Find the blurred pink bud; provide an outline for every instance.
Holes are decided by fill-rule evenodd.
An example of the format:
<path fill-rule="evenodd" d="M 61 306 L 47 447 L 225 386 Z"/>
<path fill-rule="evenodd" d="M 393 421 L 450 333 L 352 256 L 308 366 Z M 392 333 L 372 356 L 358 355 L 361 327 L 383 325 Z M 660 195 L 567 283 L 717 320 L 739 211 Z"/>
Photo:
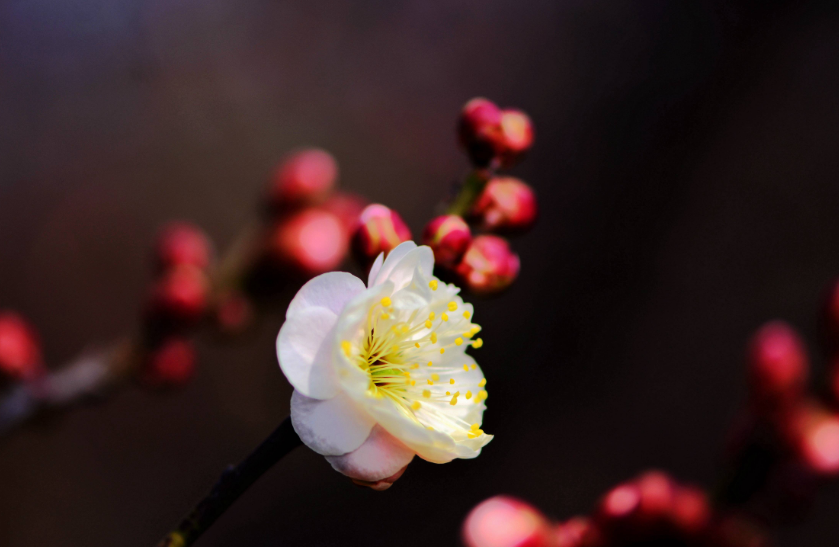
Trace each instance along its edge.
<path fill-rule="evenodd" d="M 465 149 L 473 164 L 479 167 L 484 167 L 490 164 L 497 155 L 499 144 L 503 138 L 501 126 L 502 111 L 492 102 L 483 98 L 474 98 L 466 103 L 461 112 L 458 127 L 458 131 L 460 142 Z"/>
<path fill-rule="evenodd" d="M 517 163 L 532 146 L 534 139 L 534 132 L 533 125 L 529 117 L 523 111 L 510 109 L 502 111 L 500 120 L 501 134 L 498 149 L 498 153 L 503 167 L 509 167 Z"/>
<path fill-rule="evenodd" d="M 511 250 L 506 240 L 500 237 L 489 235 L 482 235 L 473 239 L 462 260 L 456 267 L 456 271 L 465 286 L 471 291 L 481 294 L 489 294 L 498 292 L 510 286 L 519 273 L 520 264 L 518 256 Z"/>
<path fill-rule="evenodd" d="M 800 405 L 786 415 L 786 419 L 783 425 L 784 432 L 804 465 L 814 473 L 822 475 L 834 475 L 839 473 L 839 416 L 828 411 L 819 405 L 811 402 L 807 402 Z"/>
<path fill-rule="evenodd" d="M 707 495 L 700 489 L 690 486 L 678 486 L 675 491 L 672 506 L 672 520 L 677 529 L 687 535 L 693 535 L 705 530 L 710 523 L 711 509 Z"/>
<path fill-rule="evenodd" d="M 347 255 L 349 243 L 349 233 L 339 218 L 333 213 L 317 208 L 308 208 L 285 219 L 275 226 L 270 237 L 270 252 L 281 263 L 290 267 L 303 276 L 310 277 L 334 270 L 341 265 Z"/>
<path fill-rule="evenodd" d="M 339 192 L 335 192 L 320 208 L 336 215 L 344 225 L 348 233 L 352 232 L 358 224 L 358 220 L 367 203 L 365 199 L 354 194 Z"/>
<path fill-rule="evenodd" d="M 40 345 L 37 336 L 34 331 L 24 319 L 12 311 L 2 311 L 0 315 L 0 372 L 14 379 L 31 379 L 41 374 L 42 370 L 42 365 Z"/>
<path fill-rule="evenodd" d="M 188 340 L 180 338 L 169 338 L 148 354 L 141 378 L 147 384 L 160 387 L 182 387 L 193 377 L 197 359 L 194 345 Z"/>
<path fill-rule="evenodd" d="M 187 323 L 198 321 L 206 311 L 208 303 L 209 281 L 206 274 L 200 269 L 194 266 L 182 265 L 166 271 L 153 287 L 150 300 L 150 306 L 152 314 L 162 316 L 170 320 Z"/>
<path fill-rule="evenodd" d="M 162 271 L 176 266 L 187 265 L 203 269 L 209 266 L 212 256 L 212 247 L 208 238 L 201 229 L 190 223 L 179 221 L 166 224 L 158 235 L 155 247 L 155 256 L 158 268 Z"/>
<path fill-rule="evenodd" d="M 465 520 L 462 531 L 464 544 L 468 547 L 556 547 L 556 539 L 550 524 L 540 512 L 525 502 L 506 496 L 496 496 L 481 503 L 472 510 Z"/>
<path fill-rule="evenodd" d="M 504 231 L 519 232 L 529 229 L 535 222 L 537 215 L 537 204 L 535 196 L 531 187 L 519 179 L 511 177 L 497 177 L 490 180 L 477 200 L 471 213 L 479 222 L 483 229 L 494 231 Z"/>
<path fill-rule="evenodd" d="M 247 328 L 253 321 L 253 308 L 251 302 L 244 294 L 235 291 L 222 295 L 219 299 L 216 305 L 216 320 L 219 328 L 222 332 L 230 334 L 235 334 L 240 332 Z"/>
<path fill-rule="evenodd" d="M 671 478 L 663 472 L 657 471 L 649 471 L 638 478 L 636 482 L 640 496 L 638 515 L 641 521 L 645 523 L 658 522 L 668 517 L 674 500 L 674 484 Z"/>
<path fill-rule="evenodd" d="M 372 263 L 381 252 L 387 253 L 401 243 L 412 239 L 411 232 L 398 213 L 381 204 L 371 204 L 362 211 L 353 238 L 353 249 L 359 261 L 366 266 Z"/>
<path fill-rule="evenodd" d="M 803 343 L 793 328 L 781 321 L 773 321 L 761 327 L 753 337 L 749 346 L 748 369 L 752 392 L 760 402 L 789 403 L 796 400 L 803 394 L 808 376 L 808 362 Z"/>
<path fill-rule="evenodd" d="M 597 535 L 597 531 L 589 518 L 583 517 L 575 517 L 563 523 L 555 525 L 556 547 L 583 547 L 592 544 L 592 536 Z"/>
<path fill-rule="evenodd" d="M 617 522 L 627 519 L 637 513 L 641 502 L 641 492 L 636 484 L 628 483 L 617 486 L 607 493 L 602 499 L 599 505 L 597 513 L 598 521 L 602 524 L 610 526 Z"/>
<path fill-rule="evenodd" d="M 292 153 L 285 158 L 278 167 L 269 189 L 269 201 L 276 207 L 319 202 L 327 196 L 334 186 L 338 175 L 338 166 L 333 156 L 324 150 L 314 148 L 301 150 Z"/>
<path fill-rule="evenodd" d="M 455 266 L 460 260 L 472 241 L 471 231 L 465 221 L 459 215 L 443 215 L 431 220 L 424 229 L 422 242 L 433 250 L 436 263 L 442 266 L 449 267 Z"/>

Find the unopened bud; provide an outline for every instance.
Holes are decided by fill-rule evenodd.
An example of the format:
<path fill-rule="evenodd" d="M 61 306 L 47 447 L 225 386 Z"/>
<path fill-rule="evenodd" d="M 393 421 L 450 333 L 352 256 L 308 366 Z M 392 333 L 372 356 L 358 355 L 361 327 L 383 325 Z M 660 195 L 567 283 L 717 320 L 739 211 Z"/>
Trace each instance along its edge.
<path fill-rule="evenodd" d="M 200 269 L 193 266 L 179 266 L 166 271 L 153 287 L 150 300 L 150 310 L 153 316 L 181 323 L 191 324 L 201 319 L 207 308 L 209 288 L 209 281 L 206 274 Z"/>
<path fill-rule="evenodd" d="M 511 250 L 506 240 L 500 237 L 489 235 L 482 235 L 473 239 L 462 260 L 455 270 L 469 290 L 481 294 L 489 294 L 498 292 L 510 286 L 519 273 L 520 264 L 518 256 Z"/>
<path fill-rule="evenodd" d="M 502 111 L 492 102 L 483 98 L 474 98 L 465 104 L 461 112 L 458 127 L 458 131 L 461 144 L 465 149 L 473 164 L 479 167 L 484 167 L 490 164 L 496 156 L 503 137 L 501 125 Z"/>
<path fill-rule="evenodd" d="M 285 219 L 274 227 L 269 243 L 271 255 L 281 264 L 290 267 L 297 273 L 306 277 L 312 277 L 336 269 L 346 257 L 349 244 L 349 233 L 339 218 L 333 213 L 317 208 L 310 208 L 297 213 Z"/>
<path fill-rule="evenodd" d="M 816 403 L 807 402 L 800 405 L 787 414 L 783 427 L 784 433 L 806 468 L 819 475 L 836 475 L 839 471 L 839 416 L 830 412 Z"/>
<path fill-rule="evenodd" d="M 324 199 L 333 188 L 337 179 L 338 171 L 337 163 L 332 155 L 322 149 L 305 149 L 293 153 L 286 157 L 278 167 L 269 189 L 269 200 L 274 207 L 316 203 Z"/>
<path fill-rule="evenodd" d="M 361 214 L 352 240 L 353 250 L 360 262 L 366 266 L 372 263 L 381 252 L 387 253 L 401 243 L 412 239 L 410 230 L 397 212 L 381 204 L 373 204 L 366 207 Z"/>
<path fill-rule="evenodd" d="M 350 234 L 357 226 L 359 218 L 367 203 L 362 197 L 352 194 L 340 192 L 335 192 L 320 208 L 336 215 Z"/>
<path fill-rule="evenodd" d="M 447 267 L 454 267 L 460 260 L 472 241 L 471 231 L 467 223 L 459 215 L 444 215 L 432 219 L 425 228 L 423 234 L 423 244 L 427 245 L 434 251 L 435 263 Z"/>
<path fill-rule="evenodd" d="M 584 547 L 596 542 L 592 542 L 593 536 L 599 535 L 590 519 L 586 517 L 575 517 L 565 522 L 555 525 L 556 547 Z"/>
<path fill-rule="evenodd" d="M 467 517 L 463 526 L 463 541 L 467 547 L 553 547 L 555 543 L 554 534 L 548 521 L 537 509 L 522 501 L 506 496 L 497 496 L 484 501 L 476 506 Z"/>
<path fill-rule="evenodd" d="M 194 374 L 197 359 L 194 345 L 189 340 L 180 338 L 169 338 L 148 354 L 143 369 L 141 379 L 149 385 L 160 387 L 182 387 L 191 379 Z"/>
<path fill-rule="evenodd" d="M 212 247 L 210 241 L 201 229 L 191 223 L 178 221 L 170 223 L 163 227 L 158 236 L 155 247 L 155 258 L 160 271 L 177 266 L 187 265 L 205 269 L 209 266 L 212 256 Z"/>
<path fill-rule="evenodd" d="M 698 534 L 706 529 L 711 519 L 711 510 L 709 501 L 705 492 L 695 487 L 679 485 L 675 490 L 671 510 L 673 524 L 678 530 L 686 535 Z"/>
<path fill-rule="evenodd" d="M 17 380 L 30 379 L 38 376 L 42 371 L 41 351 L 37 336 L 34 331 L 22 317 L 11 311 L 0 312 L 0 373 Z"/>
<path fill-rule="evenodd" d="M 477 218 L 483 229 L 494 231 L 502 231 L 519 232 L 529 229 L 535 221 L 537 216 L 537 202 L 532 188 L 521 180 L 513 177 L 496 177 L 489 181 L 473 207 L 472 215 Z"/>
<path fill-rule="evenodd" d="M 626 483 L 613 488 L 602 499 L 599 505 L 597 513 L 597 519 L 600 524 L 607 527 L 612 527 L 617 523 L 627 520 L 636 515 L 640 506 L 641 500 L 641 492 L 637 485 L 633 483 Z"/>
<path fill-rule="evenodd" d="M 803 393 L 808 375 L 808 362 L 803 343 L 793 328 L 780 320 L 766 324 L 759 329 L 752 339 L 749 348 L 748 369 L 751 388 L 754 396 L 759 402 L 778 403 L 789 403 L 799 398 Z"/>
<path fill-rule="evenodd" d="M 502 167 L 509 167 L 517 163 L 532 146 L 534 139 L 534 131 L 532 122 L 526 114 L 519 110 L 510 109 L 502 111 L 500 120 L 501 134 L 498 149 L 498 153 Z"/>

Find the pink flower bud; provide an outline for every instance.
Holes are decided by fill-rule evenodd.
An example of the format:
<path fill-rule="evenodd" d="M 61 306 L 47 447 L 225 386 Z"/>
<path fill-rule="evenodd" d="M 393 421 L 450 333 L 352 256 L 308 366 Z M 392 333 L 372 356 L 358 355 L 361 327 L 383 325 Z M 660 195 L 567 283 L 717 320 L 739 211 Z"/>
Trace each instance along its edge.
<path fill-rule="evenodd" d="M 792 402 L 801 396 L 804 390 L 808 375 L 808 361 L 802 341 L 794 330 L 784 322 L 776 321 L 764 325 L 753 337 L 749 347 L 748 362 L 749 378 L 753 394 L 759 401 L 775 404 Z"/>
<path fill-rule="evenodd" d="M 194 374 L 197 359 L 194 345 L 189 340 L 180 338 L 169 338 L 147 356 L 142 373 L 141 378 L 148 385 L 160 387 L 182 387 L 191 379 Z"/>
<path fill-rule="evenodd" d="M 349 232 L 336 214 L 317 208 L 309 208 L 290 216 L 274 227 L 269 243 L 271 255 L 282 264 L 291 268 L 297 273 L 306 277 L 312 277 L 336 269 L 343 261 L 347 255 L 349 243 Z"/>
<path fill-rule="evenodd" d="M 510 286 L 519 273 L 520 264 L 518 256 L 510 249 L 507 241 L 500 237 L 489 235 L 482 235 L 473 239 L 460 264 L 456 267 L 456 271 L 468 289 L 478 294 L 489 294 L 498 292 Z"/>
<path fill-rule="evenodd" d="M 335 192 L 320 208 L 336 215 L 344 225 L 348 233 L 352 232 L 358 224 L 359 218 L 367 203 L 365 199 L 354 194 L 339 192 Z"/>
<path fill-rule="evenodd" d="M 432 219 L 425 228 L 423 234 L 423 244 L 427 245 L 433 250 L 436 264 L 446 267 L 453 267 L 458 263 L 469 246 L 472 240 L 471 231 L 465 221 L 459 215 L 444 215 Z"/>
<path fill-rule="evenodd" d="M 548 521 L 537 509 L 522 501 L 506 496 L 496 496 L 481 503 L 472 510 L 464 522 L 462 533 L 464 542 L 467 547 L 552 547 L 556 545 L 554 534 Z"/>
<path fill-rule="evenodd" d="M 802 463 L 811 471 L 820 475 L 836 475 L 839 471 L 839 416 L 829 412 L 821 406 L 811 402 L 806 402 L 798 406 L 792 411 L 788 413 L 782 427 L 786 437 L 792 444 Z"/>
<path fill-rule="evenodd" d="M 472 214 L 485 230 L 519 232 L 529 229 L 535 221 L 537 216 L 537 208 L 536 199 L 532 189 L 527 184 L 516 178 L 510 177 L 497 177 L 489 181 L 473 207 Z"/>
<path fill-rule="evenodd" d="M 498 147 L 498 153 L 503 167 L 509 167 L 517 163 L 532 146 L 534 139 L 533 125 L 529 117 L 522 110 L 503 110 L 500 118 L 501 136 Z"/>
<path fill-rule="evenodd" d="M 410 230 L 401 218 L 398 213 L 381 204 L 373 204 L 366 207 L 361 214 L 353 238 L 353 249 L 359 261 L 366 266 L 372 263 L 381 252 L 387 253 L 401 243 L 412 239 Z"/>
<path fill-rule="evenodd" d="M 644 474 L 636 480 L 640 495 L 638 514 L 639 519 L 642 523 L 647 525 L 660 522 L 668 518 L 674 499 L 674 485 L 672 479 L 667 475 L 659 471 L 651 471 Z"/>
<path fill-rule="evenodd" d="M 176 266 L 187 265 L 203 269 L 209 266 L 212 256 L 212 246 L 204 232 L 191 223 L 176 221 L 168 224 L 162 229 L 158 236 L 155 247 L 155 256 L 158 268 L 162 271 Z"/>
<path fill-rule="evenodd" d="M 9 311 L 0 312 L 0 372 L 14 379 L 31 379 L 41 374 L 42 370 L 41 351 L 37 336 L 25 320 L 16 313 Z"/>
<path fill-rule="evenodd" d="M 697 534 L 704 531 L 710 522 L 711 510 L 707 495 L 700 489 L 690 486 L 680 486 L 675 489 L 671 510 L 673 523 L 677 529 L 688 536 Z"/>
<path fill-rule="evenodd" d="M 597 536 L 598 533 L 590 519 L 586 517 L 575 517 L 563 523 L 555 525 L 556 547 L 585 547 L 592 544 L 592 536 Z"/>
<path fill-rule="evenodd" d="M 331 154 L 321 149 L 303 149 L 287 156 L 278 167 L 269 189 L 269 200 L 273 206 L 278 207 L 290 205 L 317 203 L 326 197 L 335 185 L 338 173 L 337 163 Z"/>
<path fill-rule="evenodd" d="M 640 490 L 636 484 L 628 483 L 617 486 L 607 493 L 601 500 L 597 513 L 597 519 L 602 525 L 610 527 L 617 523 L 628 519 L 636 514 L 640 506 L 641 500 L 641 494 Z"/>
<path fill-rule="evenodd" d="M 488 166 L 497 155 L 499 146 L 503 138 L 501 123 L 502 115 L 501 110 L 492 102 L 483 98 L 474 98 L 465 104 L 461 112 L 458 127 L 460 142 L 467 152 L 473 164 L 480 167 Z"/>
<path fill-rule="evenodd" d="M 162 317 L 166 319 L 189 324 L 198 321 L 206 311 L 208 303 L 209 281 L 206 274 L 200 269 L 193 266 L 184 265 L 175 267 L 165 272 L 153 287 L 150 299 L 150 310 L 153 315 Z"/>

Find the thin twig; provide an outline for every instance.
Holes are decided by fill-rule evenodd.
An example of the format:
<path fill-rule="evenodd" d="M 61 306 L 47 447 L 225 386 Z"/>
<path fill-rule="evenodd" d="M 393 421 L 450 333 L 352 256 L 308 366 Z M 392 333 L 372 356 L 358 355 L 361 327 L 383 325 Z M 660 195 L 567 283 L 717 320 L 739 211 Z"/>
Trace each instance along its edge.
<path fill-rule="evenodd" d="M 185 547 L 191 545 L 259 478 L 281 459 L 302 443 L 292 426 L 290 418 L 286 418 L 268 438 L 242 462 L 237 466 L 228 466 L 206 497 L 197 504 L 182 520 L 176 529 L 168 533 L 159 543 L 157 547 Z"/>

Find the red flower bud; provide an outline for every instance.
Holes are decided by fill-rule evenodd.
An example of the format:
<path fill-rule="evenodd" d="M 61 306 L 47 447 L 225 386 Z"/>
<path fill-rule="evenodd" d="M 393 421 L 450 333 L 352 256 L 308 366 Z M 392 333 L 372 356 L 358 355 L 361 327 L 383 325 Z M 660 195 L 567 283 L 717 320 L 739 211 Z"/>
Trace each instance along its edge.
<path fill-rule="evenodd" d="M 516 178 L 510 177 L 497 177 L 489 181 L 473 207 L 472 214 L 480 223 L 484 229 L 494 231 L 523 231 L 529 229 L 535 221 L 537 216 L 537 210 L 536 199 L 532 189 L 527 184 Z"/>
<path fill-rule="evenodd" d="M 398 213 L 381 204 L 373 204 L 366 207 L 361 214 L 353 238 L 353 249 L 359 261 L 365 265 L 369 265 L 382 252 L 387 253 L 401 243 L 411 239 L 411 232 Z"/>
<path fill-rule="evenodd" d="M 488 294 L 498 292 L 508 287 L 516 278 L 519 272 L 520 264 L 518 256 L 510 250 L 507 241 L 500 237 L 489 235 L 483 235 L 475 238 L 455 270 L 467 288 L 476 293 Z"/>
<path fill-rule="evenodd" d="M 318 208 L 309 208 L 293 215 L 276 225 L 271 235 L 269 244 L 271 255 L 282 264 L 293 268 L 295 272 L 307 277 L 315 276 L 335 269 L 342 263 L 347 254 L 349 243 L 349 233 L 339 217 L 332 213 Z"/>
<path fill-rule="evenodd" d="M 151 312 L 167 319 L 185 323 L 192 323 L 199 320 L 207 309 L 209 286 L 209 281 L 205 273 L 200 269 L 193 266 L 184 265 L 173 268 L 164 273 L 153 287 L 150 302 Z"/>
<path fill-rule="evenodd" d="M 423 234 L 423 244 L 427 245 L 433 250 L 437 264 L 447 267 L 454 267 L 460 260 L 472 241 L 471 231 L 465 221 L 459 215 L 444 215 L 432 219 L 425 228 Z"/>
<path fill-rule="evenodd" d="M 678 486 L 675 490 L 671 509 L 673 525 L 685 535 L 692 535 L 697 534 L 705 530 L 710 522 L 711 510 L 707 495 L 700 489 L 690 486 Z"/>
<path fill-rule="evenodd" d="M 548 520 L 536 509 L 522 501 L 506 496 L 496 496 L 477 505 L 466 518 L 462 529 L 463 541 L 467 547 L 553 547 L 557 543 Z"/>
<path fill-rule="evenodd" d="M 11 311 L 0 312 L 0 372 L 14 379 L 31 379 L 39 375 L 42 371 L 41 351 L 37 337 L 33 330 L 22 317 Z"/>
<path fill-rule="evenodd" d="M 331 154 L 321 149 L 305 149 L 293 153 L 287 156 L 278 167 L 273 180 L 269 188 L 269 200 L 274 207 L 318 202 L 327 196 L 334 186 L 337 179 L 338 171 L 337 163 Z"/>
<path fill-rule="evenodd" d="M 645 524 L 658 523 L 668 518 L 674 499 L 674 484 L 669 476 L 659 471 L 650 471 L 638 478 L 636 482 L 640 493 L 640 499 L 638 513 L 639 519 Z"/>
<path fill-rule="evenodd" d="M 474 98 L 465 104 L 461 112 L 458 127 L 460 142 L 467 152 L 473 164 L 480 167 L 486 167 L 496 157 L 499 145 L 503 137 L 501 125 L 502 112 L 493 102 L 483 98 Z"/>
<path fill-rule="evenodd" d="M 502 110 L 500 123 L 501 131 L 501 139 L 498 148 L 498 153 L 502 166 L 509 167 L 517 163 L 532 146 L 534 139 L 533 125 L 529 117 L 521 110 Z"/>
<path fill-rule="evenodd" d="M 605 526 L 611 526 L 618 522 L 625 520 L 636 514 L 639 508 L 641 501 L 641 492 L 637 485 L 629 483 L 620 485 L 614 488 L 605 495 L 600 502 L 597 514 L 598 521 Z"/>
<path fill-rule="evenodd" d="M 194 345 L 188 340 L 180 338 L 169 338 L 149 354 L 145 362 L 141 379 L 149 385 L 163 387 L 182 387 L 191 379 L 194 374 L 197 359 Z"/>
<path fill-rule="evenodd" d="M 808 376 L 808 361 L 802 341 L 794 330 L 784 322 L 776 321 L 764 325 L 753 337 L 749 347 L 748 370 L 752 392 L 759 402 L 765 402 L 774 404 L 791 402 L 802 396 Z"/>
<path fill-rule="evenodd" d="M 556 547 L 583 547 L 591 544 L 592 536 L 597 536 L 598 534 L 593 524 L 589 518 L 583 517 L 575 517 L 563 523 L 558 524 L 555 528 L 556 540 Z"/>
<path fill-rule="evenodd" d="M 204 269 L 209 266 L 212 255 L 212 246 L 204 232 L 191 223 L 177 221 L 166 224 L 158 236 L 155 247 L 155 258 L 160 271 L 177 266 L 186 265 Z"/>
<path fill-rule="evenodd" d="M 320 208 L 336 215 L 344 225 L 348 233 L 351 233 L 357 225 L 360 216 L 367 204 L 365 199 L 353 194 L 337 192 L 328 199 Z"/>
<path fill-rule="evenodd" d="M 785 435 L 798 455 L 802 463 L 811 471 L 820 475 L 836 475 L 839 471 L 839 417 L 816 404 L 811 402 L 806 402 L 798 406 L 786 415 L 782 427 Z"/>

